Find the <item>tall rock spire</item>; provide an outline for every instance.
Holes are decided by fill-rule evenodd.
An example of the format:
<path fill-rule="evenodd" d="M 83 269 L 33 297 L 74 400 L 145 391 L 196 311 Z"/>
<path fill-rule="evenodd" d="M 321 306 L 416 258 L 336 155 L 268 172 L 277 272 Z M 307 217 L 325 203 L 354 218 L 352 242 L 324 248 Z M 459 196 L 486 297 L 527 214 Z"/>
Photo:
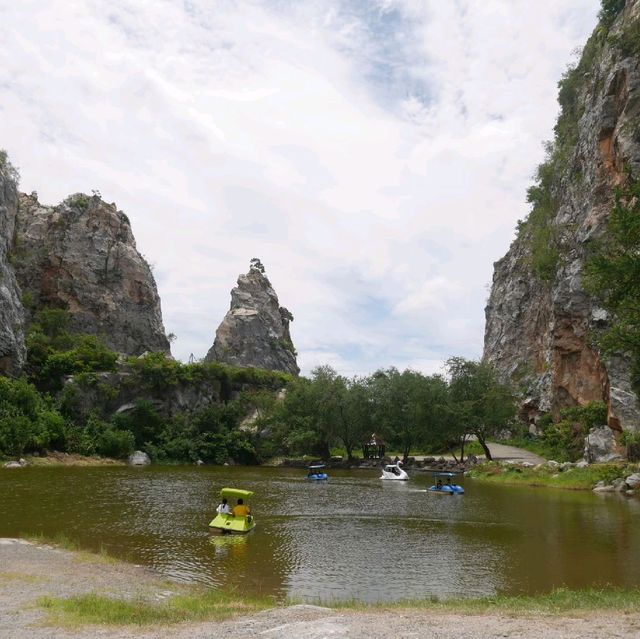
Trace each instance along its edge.
<path fill-rule="evenodd" d="M 205 361 L 215 361 L 243 367 L 253 367 L 286 372 L 295 375 L 300 372 L 296 360 L 296 354 L 289 331 L 289 322 L 293 320 L 292 314 L 285 308 L 280 306 L 277 296 L 264 272 L 264 268 L 260 260 L 253 258 L 248 273 L 239 276 L 236 287 L 231 291 L 231 307 L 216 332 L 214 344 L 205 357 Z"/>

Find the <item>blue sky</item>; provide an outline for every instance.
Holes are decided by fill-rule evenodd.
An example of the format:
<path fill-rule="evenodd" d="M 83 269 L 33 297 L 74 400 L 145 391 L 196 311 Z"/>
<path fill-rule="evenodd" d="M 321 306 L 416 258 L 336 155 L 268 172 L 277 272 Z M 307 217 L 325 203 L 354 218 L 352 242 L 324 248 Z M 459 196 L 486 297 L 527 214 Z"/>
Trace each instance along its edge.
<path fill-rule="evenodd" d="M 517 219 L 526 216 L 525 192 L 556 119 L 556 81 L 595 26 L 598 0 L 289 0 L 255 1 L 207 0 L 68 0 L 0 2 L 0 143 L 21 171 L 23 191 L 37 190 L 43 203 L 55 204 L 72 192 L 97 190 L 129 214 L 139 249 L 154 266 L 167 331 L 178 335 L 172 351 L 181 359 L 204 356 L 229 305 L 229 292 L 253 256 L 261 259 L 282 303 L 296 316 L 291 331 L 303 372 L 327 362 L 349 376 L 392 365 L 437 373 L 449 355 L 481 356 L 485 305 L 494 262 L 507 251 Z"/>

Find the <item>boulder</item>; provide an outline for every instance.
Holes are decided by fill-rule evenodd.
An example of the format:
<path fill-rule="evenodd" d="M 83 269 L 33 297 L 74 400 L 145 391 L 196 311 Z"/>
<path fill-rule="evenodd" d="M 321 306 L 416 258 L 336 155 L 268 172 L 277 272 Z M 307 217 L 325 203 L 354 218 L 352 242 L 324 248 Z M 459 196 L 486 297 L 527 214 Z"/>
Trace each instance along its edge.
<path fill-rule="evenodd" d="M 585 468 L 589 466 L 589 463 L 583 459 L 575 464 L 575 466 L 577 469 L 581 469 Z"/>
<path fill-rule="evenodd" d="M 136 451 L 128 457 L 128 461 L 129 465 L 136 466 L 143 466 L 151 464 L 151 460 L 147 453 L 140 451 Z"/>
<path fill-rule="evenodd" d="M 616 443 L 613 431 L 607 426 L 598 426 L 590 429 L 589 433 L 585 439 L 584 454 L 584 460 L 590 463 L 601 463 L 621 460 L 624 458 L 616 451 Z"/>
<path fill-rule="evenodd" d="M 634 490 L 640 486 L 640 473 L 635 473 L 625 478 L 625 484 L 629 489 Z"/>
<path fill-rule="evenodd" d="M 550 460 L 546 462 L 546 466 L 551 469 L 557 469 L 560 467 L 560 463 L 554 460 Z"/>
<path fill-rule="evenodd" d="M 623 492 L 627 490 L 627 484 L 626 484 L 624 479 L 622 478 L 616 478 L 612 483 L 615 492 Z"/>
<path fill-rule="evenodd" d="M 593 492 L 603 493 L 606 492 L 614 492 L 616 488 L 612 485 L 604 485 L 604 481 L 603 483 L 602 481 L 603 485 L 597 485 L 593 488 Z"/>
<path fill-rule="evenodd" d="M 11 461 L 4 464 L 3 467 L 8 469 L 21 468 L 24 466 L 19 462 L 17 461 Z"/>

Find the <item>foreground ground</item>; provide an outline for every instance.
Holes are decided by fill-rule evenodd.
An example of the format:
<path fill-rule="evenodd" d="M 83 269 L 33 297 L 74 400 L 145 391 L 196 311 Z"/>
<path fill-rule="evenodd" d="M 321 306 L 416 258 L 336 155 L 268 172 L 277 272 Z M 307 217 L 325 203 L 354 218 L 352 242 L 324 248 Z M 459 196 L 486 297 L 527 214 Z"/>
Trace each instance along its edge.
<path fill-rule="evenodd" d="M 0 539 L 0 636 L 4 639 L 53 639 L 74 637 L 80 639 L 162 639 L 248 638 L 319 639 L 327 637 L 370 638 L 388 638 L 488 639 L 510 637 L 522 639 L 633 638 L 640 636 L 640 616 L 637 605 L 618 611 L 597 610 L 556 614 L 501 612 L 457 614 L 449 611 L 421 610 L 417 608 L 361 608 L 352 610 L 300 605 L 248 612 L 238 607 L 231 618 L 217 622 L 205 621 L 146 626 L 76 625 L 68 626 L 68 619 L 53 620 L 42 606 L 43 597 L 67 598 L 88 593 L 97 593 L 118 599 L 139 600 L 161 605 L 182 590 L 179 586 L 167 583 L 145 569 L 99 556 L 69 551 L 23 540 Z"/>

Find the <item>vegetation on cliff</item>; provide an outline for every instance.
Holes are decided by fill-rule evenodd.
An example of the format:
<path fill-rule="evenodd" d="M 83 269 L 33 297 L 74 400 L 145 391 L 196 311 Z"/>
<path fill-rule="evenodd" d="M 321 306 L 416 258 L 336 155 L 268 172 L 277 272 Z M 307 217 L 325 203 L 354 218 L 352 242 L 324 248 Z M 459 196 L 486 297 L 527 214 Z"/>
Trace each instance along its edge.
<path fill-rule="evenodd" d="M 640 391 L 640 181 L 629 176 L 627 184 L 616 192 L 615 205 L 608 219 L 607 233 L 592 245 L 592 255 L 587 265 L 587 282 L 590 289 L 598 298 L 609 314 L 610 327 L 599 338 L 599 345 L 607 352 L 611 354 L 622 351 L 630 353 L 634 363 L 632 370 L 634 387 Z"/>
<path fill-rule="evenodd" d="M 564 177 L 573 173 L 572 177 L 579 182 L 581 178 L 570 160 L 578 141 L 578 127 L 585 110 L 584 101 L 579 98 L 590 80 L 594 62 L 605 44 L 612 41 L 609 30 L 615 19 L 625 6 L 625 0 L 602 0 L 598 25 L 584 47 L 578 60 L 567 68 L 558 84 L 558 99 L 560 111 L 554 130 L 554 140 L 546 143 L 546 160 L 537 168 L 534 183 L 527 191 L 527 199 L 532 209 L 525 220 L 518 223 L 518 236 L 524 238 L 530 247 L 531 265 L 533 271 L 541 280 L 549 282 L 553 280 L 562 257 L 563 233 L 570 230 L 552 222 L 557 214 L 562 191 L 561 184 Z"/>
<path fill-rule="evenodd" d="M 70 333 L 68 313 L 59 309 L 45 309 L 36 315 L 27 339 L 28 359 L 24 377 L 19 379 L 0 378 L 0 457 L 15 457 L 28 453 L 44 453 L 48 450 L 124 458 L 136 448 L 143 449 L 157 460 L 222 463 L 230 459 L 245 463 L 254 463 L 262 459 L 259 435 L 253 430 L 239 428 L 241 422 L 254 405 L 264 405 L 264 395 L 272 398 L 275 390 L 285 387 L 291 378 L 283 373 L 235 367 L 214 363 L 182 364 L 160 353 L 122 360 L 96 336 Z M 213 401 L 192 411 L 185 411 L 170 415 L 163 414 L 161 401 L 152 401 L 181 386 L 203 386 L 214 387 Z M 126 412 L 111 409 L 123 387 L 137 398 Z M 84 393 L 93 399 L 90 412 L 78 409 Z M 114 374 L 114 385 L 104 381 L 105 374 Z"/>

